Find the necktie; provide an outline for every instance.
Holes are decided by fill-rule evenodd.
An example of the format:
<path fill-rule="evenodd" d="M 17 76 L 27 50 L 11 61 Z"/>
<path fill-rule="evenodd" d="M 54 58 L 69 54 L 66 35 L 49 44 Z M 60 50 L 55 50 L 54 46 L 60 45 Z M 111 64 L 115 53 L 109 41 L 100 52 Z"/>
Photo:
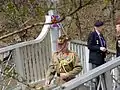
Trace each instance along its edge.
<path fill-rule="evenodd" d="M 105 41 L 101 35 L 99 35 L 101 46 L 104 47 L 105 45 Z"/>

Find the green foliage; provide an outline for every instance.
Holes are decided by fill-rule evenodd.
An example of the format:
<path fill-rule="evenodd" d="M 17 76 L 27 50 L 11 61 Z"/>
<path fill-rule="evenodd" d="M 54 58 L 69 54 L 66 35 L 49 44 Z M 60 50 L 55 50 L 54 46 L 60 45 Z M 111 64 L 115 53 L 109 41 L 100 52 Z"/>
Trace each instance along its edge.
<path fill-rule="evenodd" d="M 42 7 L 38 6 L 35 8 L 35 9 L 37 16 L 37 17 L 41 19 L 42 18 L 40 17 L 45 15 L 45 12 L 44 12 Z"/>
<path fill-rule="evenodd" d="M 35 0 L 29 0 L 30 4 L 31 3 L 35 2 Z"/>
<path fill-rule="evenodd" d="M 107 4 L 112 0 L 103 0 L 104 3 Z"/>
<path fill-rule="evenodd" d="M 6 11 L 7 15 L 11 16 L 12 18 L 17 12 L 17 11 L 13 3 L 12 2 L 8 2 L 8 3 L 5 9 L 4 10 Z"/>
<path fill-rule="evenodd" d="M 17 27 L 18 27 L 24 22 L 27 20 L 29 19 L 27 18 L 32 18 L 37 20 L 38 18 L 41 19 L 42 19 L 45 14 L 45 12 L 48 10 L 46 5 L 46 8 L 43 8 L 43 4 L 42 6 L 41 4 L 36 2 L 36 0 L 27 0 L 29 1 L 18 3 L 20 2 L 16 3 L 11 0 L 9 0 L 5 2 L 7 3 L 2 6 L 2 10 L 4 13 L 6 17 L 6 18 L 11 26 L 16 28 Z"/>
<path fill-rule="evenodd" d="M 6 16 L 7 19 L 8 17 L 9 22 L 14 23 L 12 25 L 14 26 L 15 24 L 15 28 L 17 24 L 18 25 L 19 16 L 19 12 L 12 1 L 11 1 L 9 2 L 8 2 L 6 6 L 3 8 Z"/>
<path fill-rule="evenodd" d="M 22 6 L 24 7 L 21 7 L 19 12 L 20 14 L 20 16 L 26 16 L 27 18 L 29 11 L 27 6 Z"/>

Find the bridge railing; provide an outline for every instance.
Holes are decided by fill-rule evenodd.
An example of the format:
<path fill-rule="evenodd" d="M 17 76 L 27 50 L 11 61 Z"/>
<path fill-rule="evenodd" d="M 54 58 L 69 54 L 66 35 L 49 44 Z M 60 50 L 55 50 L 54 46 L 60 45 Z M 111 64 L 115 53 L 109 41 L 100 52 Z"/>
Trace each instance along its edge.
<path fill-rule="evenodd" d="M 0 53 L 1 59 L 5 57 L 6 53 L 12 52 L 10 53 L 12 53 L 11 62 L 15 63 L 15 69 L 16 71 L 19 75 L 20 76 L 26 80 L 26 83 L 33 83 L 38 82 L 44 79 L 45 79 L 46 73 L 46 71 L 48 67 L 49 62 L 51 58 L 51 43 L 49 27 L 50 25 L 47 27 L 49 28 L 45 27 L 47 29 L 42 31 L 40 36 L 39 39 L 29 41 L 20 43 L 13 45 L 8 46 L 3 48 L 0 48 Z M 45 16 L 49 19 L 52 19 L 51 18 L 50 16 Z M 50 22 L 45 22 L 48 23 Z M 47 20 L 49 21 L 51 20 Z"/>
<path fill-rule="evenodd" d="M 82 41 L 78 40 L 73 40 L 71 41 L 69 46 L 70 50 L 72 50 L 78 53 L 79 56 L 82 64 L 83 65 L 83 69 L 82 73 L 85 73 L 89 71 L 89 51 L 87 47 L 87 42 Z M 114 54 L 117 53 L 113 50 L 110 50 L 109 48 L 108 52 L 110 53 L 107 54 L 106 61 L 109 61 L 109 59 L 114 58 L 115 58 L 116 55 Z"/>
<path fill-rule="evenodd" d="M 3 58 L 5 54 L 6 53 L 10 51 L 11 51 L 12 55 L 11 60 L 12 61 L 15 63 L 16 67 L 17 68 L 15 68 L 18 74 L 26 80 L 27 80 L 27 83 L 33 83 L 38 82 L 44 79 L 45 79 L 46 71 L 51 58 L 51 45 L 50 34 L 49 30 L 45 30 L 47 31 L 44 31 L 44 34 L 42 38 L 38 40 L 34 40 L 20 43 L 13 45 L 5 47 L 0 49 L 0 53 Z M 81 78 L 81 74 L 84 74 L 88 72 L 89 70 L 89 65 L 88 61 L 89 51 L 86 46 L 87 45 L 86 42 L 83 42 L 78 40 L 74 40 L 70 42 L 69 48 L 74 51 L 77 52 L 80 58 L 83 68 L 83 70 L 78 77 L 80 76 Z M 110 51 L 110 53 L 107 58 L 113 58 L 113 60 L 115 56 L 115 52 L 111 51 L 113 52 Z"/>
<path fill-rule="evenodd" d="M 52 90 L 61 90 L 59 89 L 65 90 L 69 90 L 77 88 L 79 88 L 87 82 L 93 79 L 102 74 L 112 70 L 116 68 L 116 67 L 120 65 L 120 57 L 116 58 L 115 59 L 108 62 L 92 70 L 91 70 L 83 75 L 81 75 L 81 76 L 74 79 L 64 84 L 60 87 L 58 87 Z M 109 86 L 110 86 L 109 89 L 106 90 L 117 90 L 113 88 L 113 83 L 109 84 L 111 83 L 109 82 L 113 82 L 113 80 L 109 80 L 108 78 L 108 82 L 107 85 L 110 84 Z M 103 89 L 101 90 L 105 90 L 107 89 Z M 89 90 L 91 89 L 86 89 Z"/>
<path fill-rule="evenodd" d="M 120 61 L 119 60 L 120 58 L 116 58 L 115 51 L 111 50 L 107 50 L 110 52 L 107 55 L 106 59 L 107 63 L 104 64 L 99 67 L 96 68 L 92 70 L 89 70 L 89 61 L 88 63 L 89 55 L 89 50 L 87 48 L 87 43 L 82 41 L 76 40 L 74 40 L 70 42 L 70 46 L 69 48 L 74 51 L 77 52 L 80 58 L 81 62 L 83 66 L 83 71 L 81 76 L 81 74 L 79 75 L 74 79 L 64 84 L 63 85 L 53 89 L 54 90 L 69 90 L 73 89 L 78 88 L 81 90 L 80 87 L 86 86 L 84 87 L 88 88 L 84 90 L 93 90 L 89 88 L 92 86 L 88 84 L 91 84 L 87 82 L 91 82 L 92 79 L 96 78 L 96 77 L 101 75 L 101 74 L 105 73 L 106 77 L 107 81 L 106 79 L 107 87 L 106 85 L 107 89 L 108 90 L 115 90 L 115 88 L 118 83 L 115 81 L 118 79 L 117 76 L 118 78 L 117 73 L 118 73 L 116 69 L 118 68 L 116 67 L 120 65 Z M 104 90 L 106 89 L 101 89 Z"/>
<path fill-rule="evenodd" d="M 11 61 L 13 61 L 15 63 L 16 67 L 17 68 L 15 68 L 18 74 L 26 80 L 27 80 L 27 84 L 28 83 L 36 82 L 45 78 L 46 72 L 51 56 L 51 46 L 50 42 L 51 44 L 49 37 L 50 39 L 50 34 L 48 33 L 45 38 L 41 41 L 42 40 L 31 41 L 25 42 L 10 46 L 3 48 L 0 49 L 1 56 L 4 57 L 5 53 L 10 51 L 12 52 L 12 56 Z"/>

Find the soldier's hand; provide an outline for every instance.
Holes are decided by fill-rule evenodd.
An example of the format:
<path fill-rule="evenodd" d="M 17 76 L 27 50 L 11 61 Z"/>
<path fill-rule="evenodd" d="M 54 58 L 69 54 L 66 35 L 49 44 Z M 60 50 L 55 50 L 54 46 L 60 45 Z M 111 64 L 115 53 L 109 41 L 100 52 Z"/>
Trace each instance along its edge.
<path fill-rule="evenodd" d="M 68 77 L 68 73 L 60 73 L 60 78 L 62 79 L 66 79 Z"/>

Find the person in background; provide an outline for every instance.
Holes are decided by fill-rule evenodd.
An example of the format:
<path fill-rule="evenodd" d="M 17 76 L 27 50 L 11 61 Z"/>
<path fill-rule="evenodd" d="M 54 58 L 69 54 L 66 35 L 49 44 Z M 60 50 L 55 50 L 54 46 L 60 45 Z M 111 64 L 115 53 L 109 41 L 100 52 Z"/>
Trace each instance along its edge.
<path fill-rule="evenodd" d="M 120 55 L 120 15 L 116 20 L 116 26 L 115 24 L 116 32 L 116 57 L 119 57 Z M 120 80 L 120 66 L 118 66 L 117 69 L 117 78 L 119 82 Z M 117 88 L 120 88 L 119 84 L 118 86 L 117 84 Z"/>
<path fill-rule="evenodd" d="M 68 50 L 68 42 L 70 39 L 65 35 L 63 35 L 59 37 L 57 43 L 57 51 L 53 53 L 52 60 L 48 68 L 47 74 L 46 76 L 46 80 L 45 84 L 48 86 L 50 85 L 52 80 L 54 79 L 52 78 L 56 75 L 54 74 L 57 74 L 57 79 L 55 80 L 57 85 L 63 84 L 63 83 L 67 82 L 72 79 L 76 77 L 75 76 L 81 72 L 82 70 L 82 68 L 80 60 L 77 54 L 78 53 L 76 53 L 72 51 Z"/>
<path fill-rule="evenodd" d="M 89 62 L 91 67 L 89 68 L 92 69 L 93 69 L 105 63 L 105 59 L 107 50 L 106 45 L 106 40 L 105 40 L 103 35 L 102 32 L 104 29 L 104 23 L 103 22 L 98 20 L 98 21 L 95 22 L 94 27 L 94 31 L 93 31 L 89 34 L 87 43 L 89 51 Z M 96 80 L 96 89 L 99 82 L 99 77 L 97 77 Z"/>
<path fill-rule="evenodd" d="M 118 19 L 117 17 L 116 23 L 116 27 L 115 25 L 116 29 L 116 34 L 117 32 L 116 37 L 116 56 L 119 57 L 120 55 L 120 16 Z"/>

